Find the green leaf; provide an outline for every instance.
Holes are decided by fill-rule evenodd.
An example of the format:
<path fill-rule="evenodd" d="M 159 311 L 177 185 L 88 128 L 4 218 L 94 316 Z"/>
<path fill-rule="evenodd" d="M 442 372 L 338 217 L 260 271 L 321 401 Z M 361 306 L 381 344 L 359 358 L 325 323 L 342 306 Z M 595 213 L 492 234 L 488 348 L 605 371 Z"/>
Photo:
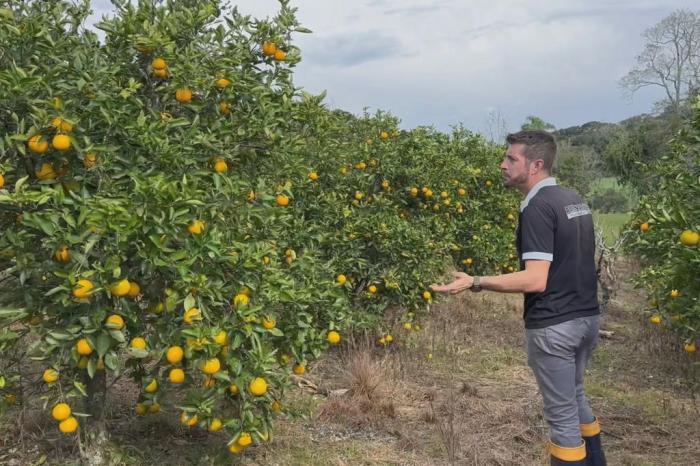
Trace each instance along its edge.
<path fill-rule="evenodd" d="M 87 369 L 88 374 L 90 378 L 93 378 L 96 371 L 96 368 L 97 360 L 93 358 L 90 358 L 88 362 Z"/>
<path fill-rule="evenodd" d="M 112 351 L 111 351 L 105 355 L 104 360 L 105 366 L 109 369 L 113 371 L 117 370 L 119 365 L 119 361 L 117 355 Z"/>
<path fill-rule="evenodd" d="M 109 330 L 109 333 L 112 338 L 121 343 L 123 343 L 127 340 L 121 330 Z"/>
<path fill-rule="evenodd" d="M 147 350 L 143 349 L 133 348 L 129 348 L 129 352 L 130 356 L 134 358 L 141 359 L 148 357 L 149 353 Z"/>
<path fill-rule="evenodd" d="M 194 296 L 193 298 L 192 294 L 188 294 L 185 299 L 184 302 L 184 309 L 187 310 L 191 309 L 191 308 L 195 307 L 196 302 Z"/>
<path fill-rule="evenodd" d="M 87 393 L 85 385 L 83 383 L 76 381 L 74 381 L 74 386 L 83 396 L 87 397 Z"/>
<path fill-rule="evenodd" d="M 109 349 L 111 344 L 111 340 L 108 334 L 102 333 L 98 337 L 96 343 L 96 348 L 98 356 L 102 357 L 106 354 Z"/>

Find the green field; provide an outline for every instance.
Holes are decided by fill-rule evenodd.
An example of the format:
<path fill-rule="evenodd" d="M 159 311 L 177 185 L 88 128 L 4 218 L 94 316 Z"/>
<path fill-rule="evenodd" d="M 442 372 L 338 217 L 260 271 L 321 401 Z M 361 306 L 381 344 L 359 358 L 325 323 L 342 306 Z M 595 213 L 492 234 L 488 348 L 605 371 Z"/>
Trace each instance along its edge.
<path fill-rule="evenodd" d="M 602 230 L 607 244 L 612 244 L 618 237 L 621 229 L 631 217 L 631 213 L 606 213 L 594 212 L 593 216 L 596 228 Z"/>

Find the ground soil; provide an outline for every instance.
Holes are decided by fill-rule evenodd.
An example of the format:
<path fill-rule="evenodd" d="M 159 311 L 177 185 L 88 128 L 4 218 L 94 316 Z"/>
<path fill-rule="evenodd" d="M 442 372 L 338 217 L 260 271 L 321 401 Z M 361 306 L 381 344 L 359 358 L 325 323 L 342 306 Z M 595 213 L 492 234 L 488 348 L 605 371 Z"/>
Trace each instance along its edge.
<path fill-rule="evenodd" d="M 548 430 L 542 416 L 541 398 L 524 356 L 521 297 L 483 293 L 479 295 L 464 294 L 432 307 L 420 331 L 405 331 L 398 321 L 391 332 L 395 342 L 385 346 L 377 345 L 375 336 L 348 342 L 311 366 L 284 400 L 285 413 L 279 416 L 273 441 L 247 450 L 246 456 L 234 459 L 224 450 L 225 437 L 180 427 L 174 410 L 135 419 L 131 411 L 138 392 L 127 384 L 118 385 L 108 417 L 111 438 L 110 453 L 113 464 L 136 465 L 166 464 L 171 465 L 217 464 L 271 465 L 537 465 L 548 464 L 545 448 Z M 679 465 L 700 464 L 700 438 L 698 434 L 700 357 L 681 352 L 682 344 L 672 333 L 648 323 L 645 300 L 626 279 L 634 273 L 634 263 L 621 261 L 618 277 L 622 277 L 619 290 L 603 316 L 603 328 L 614 333 L 600 341 L 587 375 L 586 389 L 603 429 L 604 444 L 610 465 Z M 28 409 L 9 411 L 0 422 L 0 464 L 76 464 L 78 448 L 58 433 L 44 412 Z"/>

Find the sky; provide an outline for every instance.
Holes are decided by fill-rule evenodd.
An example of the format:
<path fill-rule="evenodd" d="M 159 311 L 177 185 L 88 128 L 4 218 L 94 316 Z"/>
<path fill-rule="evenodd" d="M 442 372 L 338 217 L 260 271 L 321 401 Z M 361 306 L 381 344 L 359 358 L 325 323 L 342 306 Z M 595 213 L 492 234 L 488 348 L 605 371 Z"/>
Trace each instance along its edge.
<path fill-rule="evenodd" d="M 593 121 L 617 122 L 631 116 L 652 111 L 654 103 L 663 97 L 661 88 L 648 88 L 631 95 L 620 87 L 619 81 L 633 66 L 644 45 L 643 31 L 678 9 L 697 9 L 697 1 L 679 0 L 384 0 L 292 0 L 290 5 L 298 8 L 297 19 L 313 34 L 295 34 L 292 41 L 301 49 L 302 61 L 295 69 L 295 84 L 314 94 L 327 90 L 326 105 L 359 114 L 366 107 L 369 111 L 386 110 L 400 118 L 402 129 L 428 124 L 444 131 L 459 123 L 472 130 L 487 135 L 498 132 L 488 115 L 500 115 L 508 131 L 517 130 L 531 113 L 561 128 Z M 276 0 L 244 0 L 231 2 L 243 13 L 261 18 L 274 16 L 280 7 Z M 94 19 L 112 10 L 109 0 L 93 0 Z"/>

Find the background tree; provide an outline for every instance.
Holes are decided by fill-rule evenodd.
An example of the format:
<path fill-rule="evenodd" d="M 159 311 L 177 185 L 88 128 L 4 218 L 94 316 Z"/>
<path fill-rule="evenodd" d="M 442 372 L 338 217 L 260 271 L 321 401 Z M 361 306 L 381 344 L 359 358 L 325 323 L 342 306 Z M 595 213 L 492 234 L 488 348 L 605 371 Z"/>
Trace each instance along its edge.
<path fill-rule="evenodd" d="M 637 64 L 621 81 L 621 85 L 633 93 L 644 87 L 653 86 L 661 87 L 666 95 L 663 103 L 676 113 L 680 111 L 682 101 L 687 99 L 699 86 L 700 80 L 700 15 L 696 12 L 685 10 L 678 10 L 647 30 L 643 33 L 646 43 L 643 51 L 637 58 Z"/>
<path fill-rule="evenodd" d="M 537 130 L 552 131 L 556 128 L 553 124 L 549 123 L 538 117 L 533 115 L 528 115 L 525 122 L 521 127 L 521 130 Z"/>

